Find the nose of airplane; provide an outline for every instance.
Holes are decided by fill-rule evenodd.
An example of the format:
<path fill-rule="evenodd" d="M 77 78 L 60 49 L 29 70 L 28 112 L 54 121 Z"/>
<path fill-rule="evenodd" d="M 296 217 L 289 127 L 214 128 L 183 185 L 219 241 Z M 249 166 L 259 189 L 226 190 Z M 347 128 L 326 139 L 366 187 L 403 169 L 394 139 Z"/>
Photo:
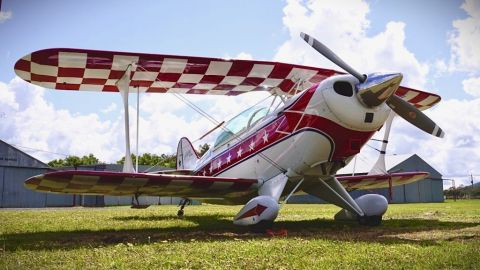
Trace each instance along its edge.
<path fill-rule="evenodd" d="M 367 76 L 367 79 L 362 83 L 356 84 L 357 92 L 357 96 L 361 103 L 367 107 L 374 107 L 378 106 L 386 101 L 398 88 L 403 77 L 402 73 L 397 73 L 381 74 L 375 73 Z"/>

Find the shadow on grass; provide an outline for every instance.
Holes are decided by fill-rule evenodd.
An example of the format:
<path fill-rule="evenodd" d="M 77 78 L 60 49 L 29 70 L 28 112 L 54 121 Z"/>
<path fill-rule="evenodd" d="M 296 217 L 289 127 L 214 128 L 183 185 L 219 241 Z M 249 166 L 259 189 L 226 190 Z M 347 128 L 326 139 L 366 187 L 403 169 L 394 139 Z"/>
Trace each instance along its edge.
<path fill-rule="evenodd" d="M 102 230 L 97 231 L 87 230 L 43 232 L 8 234 L 2 236 L 6 242 L 6 250 L 13 250 L 21 249 L 28 250 L 75 249 L 81 247 L 94 247 L 112 245 L 123 243 L 145 244 L 163 241 L 172 242 L 189 242 L 193 239 L 197 241 L 229 241 L 235 238 L 243 240 L 269 238 L 265 234 L 251 234 L 248 228 L 232 225 L 232 217 L 227 215 L 209 214 L 211 215 L 187 216 L 182 219 L 192 222 L 194 226 L 172 227 L 157 227 L 136 229 Z M 387 237 L 396 234 L 435 231 L 442 230 L 455 230 L 478 226 L 480 223 L 474 223 L 443 221 L 428 219 L 399 219 L 385 220 L 380 227 L 369 227 L 361 226 L 354 222 L 341 222 L 328 219 L 315 219 L 313 220 L 291 221 L 277 221 L 273 230 L 285 229 L 289 232 L 287 237 L 292 239 L 298 237 L 306 239 L 328 239 L 342 241 L 351 241 L 374 242 L 388 244 L 409 243 L 425 245 L 437 245 L 436 241 L 429 240 L 419 241 Z M 126 222 L 133 221 L 154 221 L 171 220 L 177 218 L 170 216 L 129 216 L 127 217 L 114 217 L 113 219 Z"/>

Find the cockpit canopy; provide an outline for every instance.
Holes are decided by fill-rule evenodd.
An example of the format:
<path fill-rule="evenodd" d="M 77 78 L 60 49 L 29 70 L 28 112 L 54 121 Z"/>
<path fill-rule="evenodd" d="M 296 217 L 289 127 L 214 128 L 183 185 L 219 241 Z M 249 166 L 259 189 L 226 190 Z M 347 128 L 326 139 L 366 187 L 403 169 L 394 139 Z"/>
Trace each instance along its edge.
<path fill-rule="evenodd" d="M 236 136 L 244 132 L 255 125 L 259 121 L 267 115 L 268 111 L 268 107 L 262 105 L 258 105 L 250 108 L 244 111 L 235 117 L 230 120 L 225 124 L 222 132 L 218 136 L 214 144 L 214 148 L 219 146 L 230 140 Z"/>

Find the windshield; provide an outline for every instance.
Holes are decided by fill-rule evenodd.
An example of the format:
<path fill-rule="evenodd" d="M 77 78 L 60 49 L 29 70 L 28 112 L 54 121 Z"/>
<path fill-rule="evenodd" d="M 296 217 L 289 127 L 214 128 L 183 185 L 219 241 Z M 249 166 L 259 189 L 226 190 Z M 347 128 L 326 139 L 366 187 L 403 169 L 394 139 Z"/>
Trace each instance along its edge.
<path fill-rule="evenodd" d="M 258 121 L 265 117 L 268 111 L 268 107 L 260 106 L 255 106 L 245 111 L 244 111 L 226 123 L 223 130 L 219 135 L 216 140 L 214 146 L 215 147 L 219 146 L 226 142 L 232 138 L 236 135 L 240 134 L 247 130 L 251 127 L 255 125 Z"/>

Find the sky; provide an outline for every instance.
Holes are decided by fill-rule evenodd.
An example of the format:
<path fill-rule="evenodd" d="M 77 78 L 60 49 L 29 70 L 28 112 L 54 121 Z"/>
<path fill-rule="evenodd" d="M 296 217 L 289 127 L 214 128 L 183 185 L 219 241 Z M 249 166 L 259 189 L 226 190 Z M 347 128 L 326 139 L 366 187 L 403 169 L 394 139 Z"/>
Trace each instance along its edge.
<path fill-rule="evenodd" d="M 124 155 L 124 140 L 122 106 L 120 95 L 113 93 L 54 91 L 30 85 L 15 76 L 13 66 L 18 59 L 36 50 L 60 47 L 165 54 L 236 58 L 276 61 L 339 69 L 308 46 L 298 37 L 301 31 L 316 37 L 362 73 L 389 71 L 403 72 L 404 76 L 402 85 L 436 93 L 442 96 L 442 102 L 425 112 L 446 131 L 446 138 L 439 139 L 423 133 L 402 119 L 395 119 L 387 152 L 391 155 L 418 154 L 447 178 L 455 178 L 458 184 L 468 184 L 470 172 L 480 180 L 480 21 L 480 0 L 423 0 L 389 1 L 385 0 L 285 1 L 143 1 L 3 0 L 0 13 L 0 139 L 17 146 L 33 156 L 46 161 L 70 155 L 83 155 L 92 153 L 105 162 L 114 162 Z M 140 100 L 140 153 L 173 153 L 180 138 L 187 135 L 197 145 L 203 142 L 196 140 L 215 125 L 170 94 L 143 94 Z M 265 97 L 265 94 L 246 94 L 239 97 L 186 96 L 219 121 L 225 120 Z M 372 148 L 366 147 L 360 154 L 358 162 L 373 163 L 377 154 Z M 132 104 L 130 110 L 134 116 L 136 104 Z M 206 138 L 206 142 L 215 139 L 213 135 Z M 374 141 L 369 146 L 380 147 Z M 373 137 L 381 138 L 381 132 Z"/>

